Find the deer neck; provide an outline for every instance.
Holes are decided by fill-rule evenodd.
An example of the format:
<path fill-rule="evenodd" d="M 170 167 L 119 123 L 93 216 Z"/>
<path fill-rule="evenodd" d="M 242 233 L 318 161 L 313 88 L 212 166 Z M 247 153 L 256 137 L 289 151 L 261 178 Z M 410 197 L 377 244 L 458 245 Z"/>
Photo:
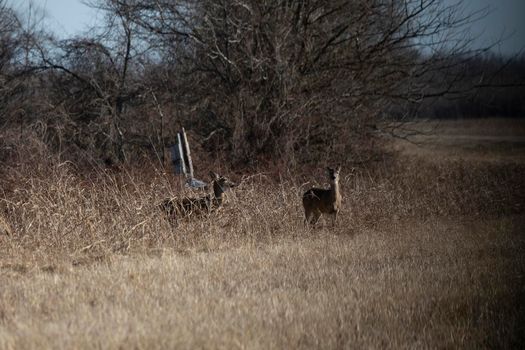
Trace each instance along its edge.
<path fill-rule="evenodd" d="M 331 192 L 330 194 L 332 198 L 332 199 L 336 200 L 340 195 L 340 189 L 339 182 L 336 180 L 331 182 L 330 187 Z"/>

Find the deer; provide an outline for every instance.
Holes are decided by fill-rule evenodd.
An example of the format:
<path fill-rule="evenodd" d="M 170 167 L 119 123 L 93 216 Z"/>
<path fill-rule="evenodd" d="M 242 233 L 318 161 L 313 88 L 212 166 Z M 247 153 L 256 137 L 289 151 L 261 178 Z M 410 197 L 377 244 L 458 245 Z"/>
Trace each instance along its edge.
<path fill-rule="evenodd" d="M 305 213 L 305 219 L 304 221 L 306 226 L 316 224 L 322 214 L 328 214 L 332 216 L 332 227 L 335 227 L 338 213 L 341 207 L 342 197 L 340 190 L 339 181 L 340 167 L 334 169 L 327 166 L 327 170 L 330 182 L 330 189 L 312 188 L 304 193 L 302 200 Z"/>
<path fill-rule="evenodd" d="M 177 223 L 178 218 L 188 217 L 194 214 L 202 216 L 203 215 L 208 215 L 219 210 L 223 205 L 225 198 L 225 192 L 238 185 L 225 177 L 211 171 L 209 172 L 212 179 L 213 194 L 209 194 L 201 197 L 168 198 L 163 201 L 160 206 L 162 210 L 167 216 L 171 223 Z"/>

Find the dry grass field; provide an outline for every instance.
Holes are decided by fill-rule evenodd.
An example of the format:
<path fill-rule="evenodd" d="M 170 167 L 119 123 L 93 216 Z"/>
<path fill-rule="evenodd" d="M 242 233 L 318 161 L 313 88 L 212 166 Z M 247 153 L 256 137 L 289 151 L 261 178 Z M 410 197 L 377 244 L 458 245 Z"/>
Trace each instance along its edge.
<path fill-rule="evenodd" d="M 487 119 L 471 119 L 456 121 L 441 121 L 404 123 L 398 133 L 402 135 L 409 135 L 406 142 L 395 142 L 393 147 L 401 151 L 407 156 L 422 156 L 429 160 L 438 161 L 447 160 L 501 163 L 525 163 L 525 124 L 522 120 L 485 118 Z"/>
<path fill-rule="evenodd" d="M 487 120 L 475 122 L 444 122 L 414 143 L 394 140 L 389 147 L 398 150 L 396 158 L 376 165 L 371 169 L 342 168 L 343 210 L 334 229 L 324 224 L 314 229 L 305 229 L 300 198 L 305 189 L 314 184 L 321 185 L 326 180 L 321 166 L 310 174 L 292 176 L 283 171 L 280 181 L 266 173 L 230 175 L 232 179 L 241 183 L 220 212 L 202 219 L 182 221 L 175 229 L 164 219 L 157 206 L 168 194 L 177 194 L 173 179 L 150 165 L 86 173 L 45 153 L 36 139 L 17 144 L 14 136 L 0 141 L 0 157 L 7 166 L 0 170 L 0 335 L 0 349 L 134 348 L 138 349 L 195 348 L 227 349 L 454 348 L 522 348 L 525 340 L 525 200 L 524 121 Z M 429 124 L 421 123 L 412 127 L 426 128 Z"/>

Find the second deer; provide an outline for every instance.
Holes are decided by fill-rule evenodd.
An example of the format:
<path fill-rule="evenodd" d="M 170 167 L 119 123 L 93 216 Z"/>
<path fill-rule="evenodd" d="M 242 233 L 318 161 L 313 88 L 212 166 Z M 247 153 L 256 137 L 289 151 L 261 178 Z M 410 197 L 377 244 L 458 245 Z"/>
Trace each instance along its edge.
<path fill-rule="evenodd" d="M 338 213 L 341 207 L 342 198 L 339 183 L 339 178 L 340 168 L 335 169 L 328 167 L 327 169 L 330 182 L 330 189 L 312 188 L 305 192 L 302 199 L 305 212 L 305 224 L 315 225 L 322 214 L 328 214 L 332 216 L 332 226 L 335 226 Z"/>
<path fill-rule="evenodd" d="M 219 209 L 223 204 L 225 197 L 225 192 L 231 188 L 238 186 L 226 177 L 210 172 L 212 179 L 213 194 L 209 194 L 205 196 L 201 197 L 168 198 L 163 201 L 160 206 L 167 216 L 170 222 L 177 223 L 178 218 L 188 217 L 195 214 L 198 215 L 209 214 Z"/>

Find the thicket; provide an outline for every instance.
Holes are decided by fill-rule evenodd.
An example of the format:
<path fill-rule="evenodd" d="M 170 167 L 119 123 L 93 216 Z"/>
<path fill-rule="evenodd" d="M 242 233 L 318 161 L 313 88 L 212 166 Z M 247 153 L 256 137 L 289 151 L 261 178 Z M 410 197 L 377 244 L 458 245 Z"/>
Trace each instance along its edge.
<path fill-rule="evenodd" d="M 385 127 L 385 120 L 409 120 L 417 116 L 426 117 L 521 115 L 523 111 L 522 89 L 515 88 L 524 78 L 524 56 L 508 60 L 486 55 L 484 49 L 473 49 L 462 31 L 467 23 L 483 16 L 485 12 L 466 14 L 460 4 L 449 6 L 438 0 L 321 0 L 299 1 L 271 0 L 91 0 L 86 2 L 105 15 L 103 21 L 83 35 L 58 41 L 45 27 L 37 9 L 31 8 L 28 13 L 16 13 L 5 0 L 0 0 L 0 123 L 2 134 L 18 132 L 21 138 L 28 129 L 36 132 L 46 146 L 63 159 L 86 164 L 117 164 L 161 155 L 165 147 L 175 142 L 175 134 L 182 125 L 190 132 L 192 146 L 198 148 L 200 156 L 222 160 L 229 164 L 258 167 L 270 161 L 290 166 L 315 162 L 359 162 L 368 160 L 377 153 L 378 134 L 396 132 Z"/>

